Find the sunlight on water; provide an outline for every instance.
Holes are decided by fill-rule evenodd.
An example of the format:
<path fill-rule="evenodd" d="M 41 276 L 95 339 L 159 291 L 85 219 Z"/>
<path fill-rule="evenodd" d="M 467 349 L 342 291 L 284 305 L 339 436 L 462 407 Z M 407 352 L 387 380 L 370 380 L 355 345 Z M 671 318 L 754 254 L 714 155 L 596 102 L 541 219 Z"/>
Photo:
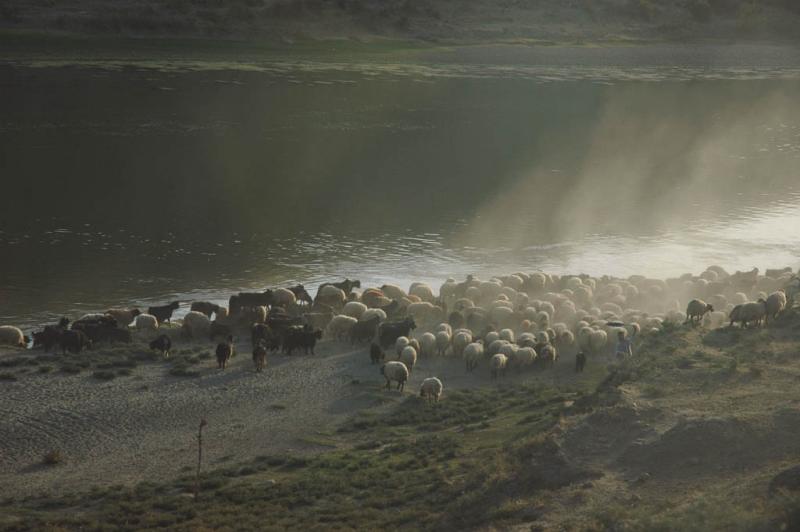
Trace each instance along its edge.
<path fill-rule="evenodd" d="M 20 68 L 8 82 L 0 109 L 0 152 L 10 197 L 19 197 L 0 213 L 0 321 L 26 327 L 61 316 L 124 306 L 204 299 L 225 303 L 231 293 L 301 282 L 313 289 L 321 282 L 350 277 L 369 285 L 426 281 L 436 286 L 447 278 L 541 270 L 557 273 L 674 276 L 719 264 L 728 270 L 791 266 L 800 264 L 800 89 L 795 71 L 776 63 L 757 68 L 736 63 L 716 69 L 704 65 L 619 67 L 616 56 L 601 65 L 566 66 L 561 64 L 456 65 L 443 58 L 427 65 L 258 64 L 215 71 L 212 66 L 110 71 L 107 64 L 83 69 Z M 46 85 L 65 89 L 52 94 L 36 88 Z"/>

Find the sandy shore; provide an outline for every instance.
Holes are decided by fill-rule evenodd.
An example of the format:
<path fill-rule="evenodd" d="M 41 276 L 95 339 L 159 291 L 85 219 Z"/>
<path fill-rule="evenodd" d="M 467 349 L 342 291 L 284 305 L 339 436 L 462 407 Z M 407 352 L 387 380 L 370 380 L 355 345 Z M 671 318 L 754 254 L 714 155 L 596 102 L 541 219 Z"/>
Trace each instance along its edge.
<path fill-rule="evenodd" d="M 384 383 L 377 366 L 370 365 L 366 348 L 325 340 L 317 346 L 317 356 L 270 356 L 265 373 L 254 373 L 247 341 L 239 345 L 239 353 L 225 372 L 219 371 L 213 359 L 206 359 L 194 368 L 201 376 L 187 379 L 168 375 L 168 363 L 158 362 L 138 365 L 132 375 L 102 382 L 92 377 L 92 369 L 76 375 L 24 373 L 15 381 L 0 381 L 0 496 L 57 494 L 99 486 L 171 479 L 191 469 L 196 462 L 196 430 L 201 417 L 209 420 L 204 439 L 205 464 L 210 468 L 226 463 L 244 461 L 260 455 L 320 452 L 333 444 L 329 435 L 345 418 L 362 408 L 379 406 L 383 393 L 375 394 Z M 440 376 L 448 389 L 490 384 L 486 371 L 467 374 L 460 359 L 420 360 L 404 392 L 414 394 L 425 377 Z M 62 453 L 66 462 L 56 467 L 42 465 L 43 455 L 54 448 Z M 559 371 L 535 377 L 548 380 L 573 378 L 566 363 Z M 0 358 L 19 356 L 21 351 L 0 351 Z M 397 396 L 396 390 L 384 393 Z M 59 355 L 51 355 L 56 363 Z"/>

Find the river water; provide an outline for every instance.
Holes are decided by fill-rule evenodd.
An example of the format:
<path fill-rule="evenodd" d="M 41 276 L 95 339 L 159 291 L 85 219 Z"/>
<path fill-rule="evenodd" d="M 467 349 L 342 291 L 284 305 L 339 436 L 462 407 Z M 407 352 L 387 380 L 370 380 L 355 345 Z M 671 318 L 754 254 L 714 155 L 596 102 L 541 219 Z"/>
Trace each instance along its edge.
<path fill-rule="evenodd" d="M 246 62 L 220 64 L 174 60 L 160 63 L 86 62 L 71 65 L 15 62 L 0 65 L 0 174 L 4 199 L 0 216 L 0 323 L 28 327 L 56 317 L 117 306 L 202 298 L 223 301 L 232 292 L 300 282 L 310 285 L 347 276 L 369 284 L 423 280 L 438 283 L 446 278 L 538 270 L 594 274 L 671 276 L 717 264 L 732 270 L 800 265 L 800 51 L 781 47 L 626 48 L 469 49 L 461 53 L 435 53 L 417 63 Z"/>

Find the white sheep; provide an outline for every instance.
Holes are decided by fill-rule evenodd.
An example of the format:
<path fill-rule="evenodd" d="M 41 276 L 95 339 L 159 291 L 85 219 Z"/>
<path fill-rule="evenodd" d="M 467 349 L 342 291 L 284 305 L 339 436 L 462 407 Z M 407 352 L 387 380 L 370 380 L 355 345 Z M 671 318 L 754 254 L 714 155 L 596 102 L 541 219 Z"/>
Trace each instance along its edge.
<path fill-rule="evenodd" d="M 422 334 L 419 338 L 420 350 L 420 355 L 426 357 L 430 357 L 435 356 L 437 348 L 436 341 L 436 337 L 432 332 L 427 332 Z"/>
<path fill-rule="evenodd" d="M 349 301 L 342 307 L 341 314 L 352 317 L 358 320 L 360 320 L 364 313 L 368 311 L 367 305 L 361 302 L 355 301 Z"/>
<path fill-rule="evenodd" d="M 447 323 L 441 323 L 437 325 L 433 331 L 434 333 L 435 334 L 441 331 L 444 331 L 451 335 L 452 335 L 453 331 L 451 325 Z"/>
<path fill-rule="evenodd" d="M 154 315 L 146 314 L 140 314 L 136 316 L 135 323 L 135 328 L 138 330 L 157 330 L 159 326 L 158 320 Z"/>
<path fill-rule="evenodd" d="M 182 329 L 187 337 L 195 338 L 207 337 L 210 332 L 210 319 L 203 313 L 196 311 L 190 311 L 183 317 Z"/>
<path fill-rule="evenodd" d="M 499 353 L 492 356 L 490 360 L 490 368 L 491 378 L 495 379 L 499 376 L 504 376 L 508 361 L 508 359 L 506 355 Z"/>
<path fill-rule="evenodd" d="M 785 293 L 781 290 L 774 292 L 767 297 L 765 307 L 766 305 L 765 314 L 765 321 L 768 323 L 770 319 L 774 319 L 777 318 L 778 314 L 784 310 L 787 304 L 787 298 Z"/>
<path fill-rule="evenodd" d="M 687 322 L 691 322 L 693 324 L 699 323 L 705 314 L 714 310 L 713 305 L 708 304 L 704 301 L 699 299 L 693 299 L 688 303 L 686 311 L 687 318 Z"/>
<path fill-rule="evenodd" d="M 23 333 L 19 328 L 12 326 L 0 326 L 0 345 L 26 348 L 25 338 Z"/>
<path fill-rule="evenodd" d="M 444 356 L 451 342 L 451 334 L 444 330 L 435 333 L 436 339 L 437 351 L 440 356 Z"/>
<path fill-rule="evenodd" d="M 504 278 L 503 281 L 504 285 L 517 291 L 521 290 L 524 284 L 524 280 L 520 274 L 513 274 Z"/>
<path fill-rule="evenodd" d="M 547 278 L 545 274 L 539 272 L 535 272 L 530 274 L 528 283 L 531 291 L 536 292 L 540 292 L 544 290 L 546 286 L 547 282 Z"/>
<path fill-rule="evenodd" d="M 498 332 L 494 331 L 489 331 L 484 337 L 484 344 L 489 345 L 500 338 L 500 336 Z"/>
<path fill-rule="evenodd" d="M 413 295 L 419 297 L 422 301 L 427 302 L 433 302 L 435 298 L 434 297 L 433 292 L 431 288 L 427 283 L 416 282 L 412 283 L 409 289 L 409 295 Z"/>
<path fill-rule="evenodd" d="M 381 373 L 386 380 L 386 389 L 390 389 L 391 382 L 394 381 L 398 383 L 397 390 L 402 391 L 409 377 L 409 371 L 403 362 L 397 361 L 389 361 L 381 366 Z"/>
<path fill-rule="evenodd" d="M 347 337 L 352 327 L 359 321 L 352 317 L 339 314 L 333 317 L 333 318 L 328 324 L 326 331 L 326 336 L 337 340 L 341 340 Z"/>
<path fill-rule="evenodd" d="M 334 308 L 340 308 L 345 304 L 347 297 L 344 291 L 332 285 L 325 285 L 319 289 L 315 302 L 316 303 L 322 303 L 330 306 Z"/>
<path fill-rule="evenodd" d="M 386 321 L 387 315 L 385 311 L 379 308 L 368 308 L 361 316 L 358 321 L 368 321 L 372 319 L 376 316 L 378 316 L 380 322 Z"/>
<path fill-rule="evenodd" d="M 531 347 L 521 347 L 515 351 L 514 356 L 511 360 L 514 366 L 521 367 L 530 367 L 535 363 L 537 356 L 535 349 Z"/>
<path fill-rule="evenodd" d="M 498 339 L 490 343 L 486 348 L 486 354 L 489 358 L 495 354 L 500 353 L 503 346 L 509 343 L 506 340 Z"/>
<path fill-rule="evenodd" d="M 499 338 L 507 341 L 508 342 L 513 343 L 515 340 L 515 336 L 513 330 L 509 329 L 502 329 L 499 333 Z"/>
<path fill-rule="evenodd" d="M 100 313 L 89 313 L 80 317 L 77 321 L 92 321 L 101 320 L 108 317 L 106 314 Z"/>
<path fill-rule="evenodd" d="M 408 346 L 410 341 L 408 337 L 404 336 L 401 336 L 396 339 L 395 344 L 395 351 L 397 356 L 399 357 L 406 346 Z"/>
<path fill-rule="evenodd" d="M 590 334 L 589 340 L 589 344 L 590 350 L 594 353 L 601 353 L 606 346 L 608 341 L 608 337 L 606 331 L 602 330 L 593 330 Z"/>
<path fill-rule="evenodd" d="M 482 293 L 480 288 L 476 286 L 471 286 L 466 289 L 464 296 L 465 298 L 472 301 L 479 301 L 482 297 Z"/>
<path fill-rule="evenodd" d="M 414 348 L 419 355 L 420 352 L 420 344 L 418 339 L 414 338 L 409 338 L 409 343 L 408 345 Z"/>
<path fill-rule="evenodd" d="M 432 398 L 434 402 L 438 402 L 440 396 L 443 390 L 443 384 L 438 378 L 434 377 L 423 379 L 420 389 L 420 397 L 423 397 L 430 401 Z"/>
<path fill-rule="evenodd" d="M 545 310 L 542 310 L 537 313 L 535 321 L 539 328 L 545 328 L 549 327 L 549 324 L 551 319 L 551 315 Z"/>
<path fill-rule="evenodd" d="M 507 342 L 501 345 L 498 352 L 507 356 L 509 360 L 513 360 L 519 347 L 515 344 L 509 343 Z"/>
<path fill-rule="evenodd" d="M 489 311 L 489 315 L 492 322 L 505 326 L 512 325 L 514 321 L 516 315 L 512 308 L 505 306 L 497 306 Z"/>
<path fill-rule="evenodd" d="M 135 308 L 131 309 L 125 309 L 114 308 L 106 310 L 105 314 L 114 318 L 117 322 L 117 326 L 120 328 L 125 328 L 133 322 L 134 318 L 141 314 L 140 310 Z"/>
<path fill-rule="evenodd" d="M 521 347 L 533 347 L 537 343 L 535 334 L 530 332 L 521 333 L 517 339 L 517 344 Z"/>
<path fill-rule="evenodd" d="M 469 373 L 477 366 L 484 355 L 484 346 L 479 342 L 474 342 L 469 344 L 464 348 L 463 355 L 466 365 L 466 369 Z"/>
<path fill-rule="evenodd" d="M 273 290 L 273 301 L 274 305 L 281 306 L 285 306 L 293 304 L 296 302 L 296 297 L 294 293 L 290 290 L 285 288 L 278 288 Z"/>
<path fill-rule="evenodd" d="M 466 346 L 472 342 L 472 336 L 470 333 L 463 331 L 459 331 L 453 336 L 452 341 L 452 349 L 453 355 L 457 357 L 461 357 Z"/>
<path fill-rule="evenodd" d="M 454 298 L 457 290 L 458 284 L 453 278 L 448 278 L 441 286 L 439 291 L 440 297 L 447 299 Z"/>
<path fill-rule="evenodd" d="M 762 321 L 766 316 L 766 302 L 763 298 L 756 302 L 749 302 L 742 305 L 738 313 L 738 321 L 741 321 L 743 327 L 747 327 L 749 323 L 755 322 L 756 326 L 760 326 Z"/>
<path fill-rule="evenodd" d="M 381 287 L 381 291 L 385 294 L 385 296 L 391 299 L 396 299 L 398 300 L 406 297 L 408 295 L 401 288 L 395 285 L 389 284 L 385 284 Z"/>
<path fill-rule="evenodd" d="M 412 372 L 417 360 L 417 351 L 412 345 L 407 345 L 402 351 L 399 356 L 399 360 L 405 364 L 410 374 Z"/>

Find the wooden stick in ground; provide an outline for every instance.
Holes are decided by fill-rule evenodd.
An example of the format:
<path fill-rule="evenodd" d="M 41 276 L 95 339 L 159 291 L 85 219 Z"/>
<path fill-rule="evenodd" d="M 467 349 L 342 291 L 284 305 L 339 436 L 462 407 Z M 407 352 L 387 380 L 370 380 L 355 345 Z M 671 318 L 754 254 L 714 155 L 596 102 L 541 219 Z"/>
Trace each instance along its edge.
<path fill-rule="evenodd" d="M 198 461 L 197 466 L 195 483 L 194 496 L 196 501 L 199 495 L 200 475 L 202 459 L 202 434 L 203 428 L 207 425 L 207 421 L 205 419 L 201 419 L 199 427 L 198 436 Z"/>

